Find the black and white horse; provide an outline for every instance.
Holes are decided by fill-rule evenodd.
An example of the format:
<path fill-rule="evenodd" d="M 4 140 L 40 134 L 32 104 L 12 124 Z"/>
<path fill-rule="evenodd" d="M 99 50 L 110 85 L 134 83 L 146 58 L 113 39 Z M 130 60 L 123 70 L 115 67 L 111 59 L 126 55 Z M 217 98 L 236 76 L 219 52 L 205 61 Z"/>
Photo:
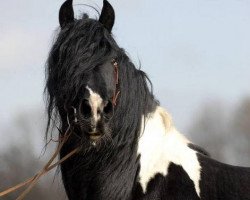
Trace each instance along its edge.
<path fill-rule="evenodd" d="M 250 199 L 250 169 L 223 164 L 210 158 L 205 151 L 194 145 L 176 130 L 168 113 L 162 108 L 154 97 L 150 89 L 150 82 L 144 72 L 136 68 L 130 60 L 123 49 L 118 46 L 111 33 L 115 17 L 113 7 L 105 0 L 99 20 L 91 19 L 85 13 L 81 19 L 75 19 L 71 0 L 67 0 L 61 7 L 59 15 L 61 30 L 51 50 L 46 71 L 47 77 L 46 89 L 48 94 L 48 118 L 58 117 L 60 122 L 61 135 L 71 126 L 72 134 L 60 153 L 61 158 L 75 148 L 81 146 L 81 151 L 61 165 L 63 181 L 69 200 L 162 200 L 175 199 L 186 200 L 190 199 L 223 200 Z M 49 119 L 48 126 L 53 123 Z"/>

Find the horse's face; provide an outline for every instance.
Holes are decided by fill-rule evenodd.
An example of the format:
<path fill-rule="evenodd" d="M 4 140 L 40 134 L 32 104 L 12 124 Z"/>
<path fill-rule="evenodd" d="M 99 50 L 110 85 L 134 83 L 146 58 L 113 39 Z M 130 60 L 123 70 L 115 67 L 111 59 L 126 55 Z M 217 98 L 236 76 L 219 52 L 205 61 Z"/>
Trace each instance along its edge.
<path fill-rule="evenodd" d="M 114 99 L 117 92 L 116 78 L 116 72 L 114 63 L 110 60 L 102 65 L 96 67 L 91 71 L 85 75 L 84 82 L 76 97 L 71 101 L 65 103 L 64 108 L 66 111 L 68 116 L 67 123 L 73 123 L 78 135 L 83 136 L 83 135 L 92 140 L 96 140 L 104 135 L 109 136 L 111 132 L 109 124 L 110 121 L 113 116 L 115 104 Z"/>

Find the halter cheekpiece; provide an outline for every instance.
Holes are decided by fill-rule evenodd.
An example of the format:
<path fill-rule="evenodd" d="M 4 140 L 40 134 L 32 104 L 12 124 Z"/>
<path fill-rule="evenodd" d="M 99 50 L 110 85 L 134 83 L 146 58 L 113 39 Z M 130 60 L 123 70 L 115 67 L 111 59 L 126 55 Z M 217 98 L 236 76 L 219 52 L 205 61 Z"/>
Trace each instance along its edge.
<path fill-rule="evenodd" d="M 114 67 L 114 71 L 115 85 L 115 89 L 114 94 L 112 98 L 112 102 L 113 106 L 116 106 L 117 104 L 117 100 L 120 93 L 120 91 L 118 89 L 119 79 L 118 64 L 116 60 L 114 59 L 113 58 L 112 63 Z"/>

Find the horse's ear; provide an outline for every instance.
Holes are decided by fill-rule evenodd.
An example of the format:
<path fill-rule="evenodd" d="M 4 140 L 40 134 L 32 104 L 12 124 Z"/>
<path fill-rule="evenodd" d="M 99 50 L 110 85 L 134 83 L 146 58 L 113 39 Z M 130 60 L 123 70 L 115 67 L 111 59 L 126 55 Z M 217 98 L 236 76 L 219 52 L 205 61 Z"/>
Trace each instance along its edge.
<path fill-rule="evenodd" d="M 103 24 L 106 29 L 107 29 L 110 33 L 114 24 L 115 18 L 115 13 L 113 8 L 110 3 L 106 0 L 103 1 L 103 6 L 101 14 L 99 20 L 99 22 Z"/>
<path fill-rule="evenodd" d="M 74 13 L 72 4 L 72 0 L 66 0 L 62 5 L 59 12 L 59 22 L 61 27 L 63 27 L 69 23 L 74 21 Z"/>

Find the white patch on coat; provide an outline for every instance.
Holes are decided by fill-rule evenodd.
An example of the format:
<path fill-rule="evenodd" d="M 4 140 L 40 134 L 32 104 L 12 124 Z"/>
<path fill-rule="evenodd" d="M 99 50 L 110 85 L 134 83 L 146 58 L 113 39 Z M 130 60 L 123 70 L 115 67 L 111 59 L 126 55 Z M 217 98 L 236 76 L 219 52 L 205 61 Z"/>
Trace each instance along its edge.
<path fill-rule="evenodd" d="M 97 122 L 100 118 L 101 117 L 99 112 L 97 111 L 99 110 L 103 111 L 103 100 L 99 94 L 94 92 L 91 88 L 90 89 L 88 85 L 86 88 L 87 89 L 88 89 L 90 94 L 89 99 L 89 104 L 90 104 L 95 122 Z"/>
<path fill-rule="evenodd" d="M 140 161 L 141 167 L 139 175 L 141 184 L 144 192 L 146 192 L 147 185 L 150 180 L 158 173 L 166 176 L 168 172 L 168 167 L 171 162 L 182 167 L 186 172 L 190 178 L 194 183 L 196 192 L 200 197 L 200 186 L 199 188 L 200 174 L 201 166 L 200 165 L 195 151 L 189 148 L 188 145 L 189 141 L 175 129 L 172 125 L 171 118 L 163 108 L 158 107 L 155 112 L 151 114 L 146 118 L 145 122 L 145 126 L 144 133 L 142 127 L 142 133 L 140 139 L 139 138 L 138 152 L 141 156 Z M 144 125 L 144 118 L 143 123 Z"/>

